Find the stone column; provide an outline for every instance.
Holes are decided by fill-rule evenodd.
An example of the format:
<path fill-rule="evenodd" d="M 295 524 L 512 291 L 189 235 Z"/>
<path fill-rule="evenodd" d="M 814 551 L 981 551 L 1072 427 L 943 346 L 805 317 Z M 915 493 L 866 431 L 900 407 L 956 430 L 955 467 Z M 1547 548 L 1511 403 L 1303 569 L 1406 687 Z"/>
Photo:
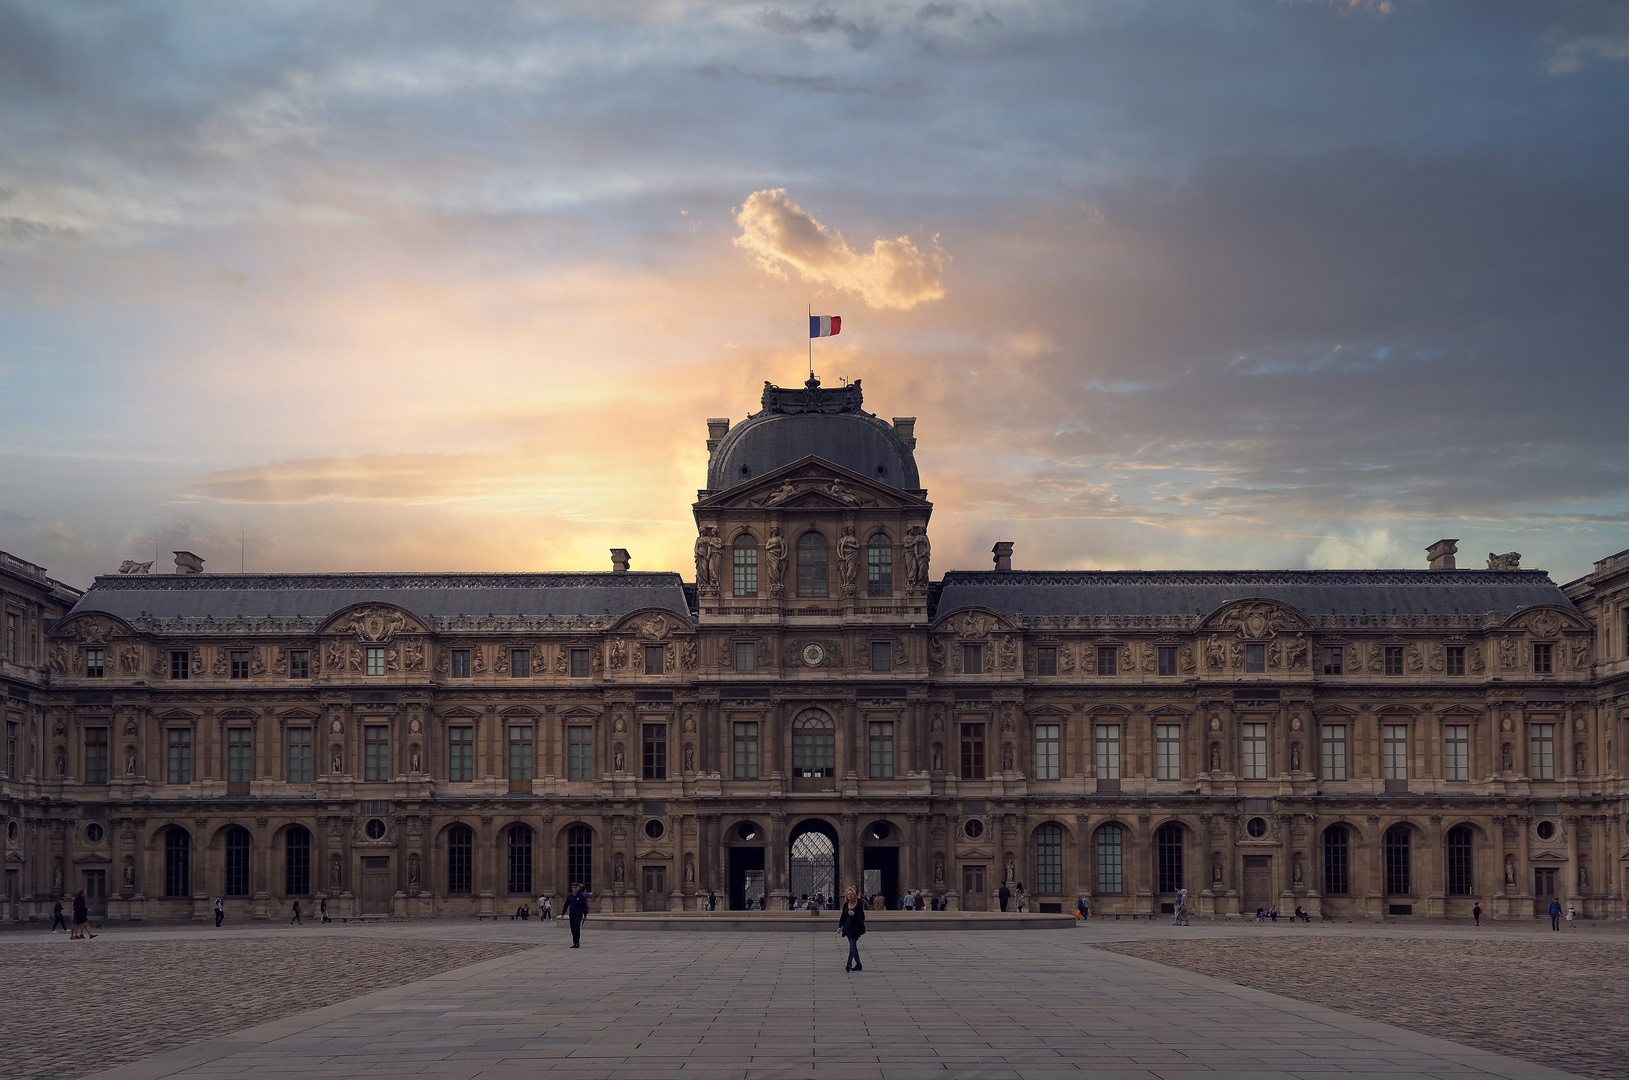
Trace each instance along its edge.
<path fill-rule="evenodd" d="M 863 885 L 863 850 L 858 825 L 858 814 L 851 812 L 840 814 L 840 842 L 841 854 L 838 880 L 834 886 L 834 893 L 839 898 L 845 895 L 847 886 L 851 884 Z M 844 710 L 852 715 L 852 707 Z"/>
<path fill-rule="evenodd" d="M 788 864 L 787 813 L 770 813 L 769 818 L 768 834 L 765 854 L 766 910 L 785 910 L 789 893 Z"/>

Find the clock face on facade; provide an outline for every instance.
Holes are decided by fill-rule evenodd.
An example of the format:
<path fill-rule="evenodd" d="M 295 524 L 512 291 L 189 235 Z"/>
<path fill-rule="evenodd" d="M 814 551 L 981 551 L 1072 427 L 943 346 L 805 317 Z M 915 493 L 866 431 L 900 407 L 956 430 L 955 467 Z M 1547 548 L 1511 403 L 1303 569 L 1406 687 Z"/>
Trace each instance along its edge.
<path fill-rule="evenodd" d="M 805 645 L 802 651 L 802 657 L 806 666 L 817 667 L 823 662 L 825 655 L 823 647 L 818 643 L 811 642 Z"/>

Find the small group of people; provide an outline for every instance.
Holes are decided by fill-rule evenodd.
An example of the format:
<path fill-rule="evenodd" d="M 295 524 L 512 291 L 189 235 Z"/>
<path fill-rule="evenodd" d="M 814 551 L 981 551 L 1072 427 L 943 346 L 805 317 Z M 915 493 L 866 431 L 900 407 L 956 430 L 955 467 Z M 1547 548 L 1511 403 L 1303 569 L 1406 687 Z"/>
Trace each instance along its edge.
<path fill-rule="evenodd" d="M 1016 902 L 1016 911 L 1022 913 L 1026 911 L 1029 899 L 1023 883 L 1017 882 L 1015 888 L 1009 888 L 1008 882 L 1002 882 L 997 893 L 1000 911 L 1007 912 L 1009 903 Z"/>
<path fill-rule="evenodd" d="M 1270 921 L 1274 923 L 1278 921 L 1279 913 L 1277 907 L 1267 908 L 1258 906 L 1255 913 L 1255 919 L 1258 923 L 1263 922 Z"/>
<path fill-rule="evenodd" d="M 70 939 L 87 939 L 99 936 L 90 929 L 87 897 L 82 889 L 72 898 L 71 905 L 73 920 L 71 930 L 64 917 L 64 906 L 60 900 L 56 901 L 53 911 L 52 933 L 57 932 L 59 925 L 63 931 L 69 932 Z"/>
<path fill-rule="evenodd" d="M 1552 930 L 1557 931 L 1561 930 L 1560 923 L 1564 913 L 1558 897 L 1552 897 L 1548 910 L 1552 925 Z M 1577 914 L 1575 905 L 1568 905 L 1565 910 L 1565 919 L 1569 929 L 1575 927 Z"/>
<path fill-rule="evenodd" d="M 945 896 L 939 895 L 928 896 L 922 890 L 918 889 L 903 894 L 899 903 L 899 910 L 922 912 L 944 910 L 943 906 L 946 902 Z M 879 894 L 872 902 L 873 909 L 877 906 L 876 900 L 886 900 Z"/>

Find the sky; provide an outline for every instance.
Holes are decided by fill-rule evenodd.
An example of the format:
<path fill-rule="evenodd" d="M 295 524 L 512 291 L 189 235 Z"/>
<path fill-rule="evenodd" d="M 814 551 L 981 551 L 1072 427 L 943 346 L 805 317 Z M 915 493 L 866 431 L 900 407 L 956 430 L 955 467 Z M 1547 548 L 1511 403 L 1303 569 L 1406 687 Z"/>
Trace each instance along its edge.
<path fill-rule="evenodd" d="M 714 3 L 276 2 L 241 5 L 0 0 L 0 546 L 80 588 L 131 558 L 168 573 L 173 549 L 194 550 L 215 571 L 609 570 L 609 547 L 630 548 L 634 569 L 692 572 L 693 500 L 706 475 L 706 419 L 754 412 L 765 380 L 795 386 L 807 376 L 806 311 L 842 316 L 841 335 L 814 343 L 814 367 L 828 384 L 861 378 L 868 411 L 915 418 L 920 472 L 933 503 L 934 571 L 989 568 L 993 542 L 1013 540 L 1018 569 L 1424 567 L 1426 545 L 1459 537 L 1462 567 L 1510 550 L 1564 582 L 1629 544 L 1629 257 L 1629 4 L 1562 0 L 974 0 Z"/>

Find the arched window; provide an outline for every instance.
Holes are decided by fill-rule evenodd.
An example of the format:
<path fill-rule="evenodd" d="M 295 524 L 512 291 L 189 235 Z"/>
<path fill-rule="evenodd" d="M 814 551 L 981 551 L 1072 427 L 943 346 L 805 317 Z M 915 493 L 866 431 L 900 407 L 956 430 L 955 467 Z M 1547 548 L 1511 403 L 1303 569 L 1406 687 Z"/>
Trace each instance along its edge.
<path fill-rule="evenodd" d="M 531 896 L 533 883 L 532 863 L 533 859 L 533 831 L 528 825 L 518 824 L 508 829 L 508 894 Z"/>
<path fill-rule="evenodd" d="M 239 826 L 233 826 L 227 830 L 224 839 L 225 870 L 223 896 L 249 896 L 251 837 L 247 830 Z"/>
<path fill-rule="evenodd" d="M 824 597 L 828 596 L 827 579 L 827 542 L 819 532 L 811 531 L 802 536 L 798 543 L 798 597 Z"/>
<path fill-rule="evenodd" d="M 806 709 L 793 721 L 793 776 L 799 778 L 831 778 L 835 776 L 835 729 L 831 717 L 820 709 Z"/>
<path fill-rule="evenodd" d="M 1396 825 L 1386 831 L 1383 842 L 1385 875 L 1385 891 L 1387 895 L 1411 895 L 1410 831 L 1406 825 Z"/>
<path fill-rule="evenodd" d="M 165 895 L 169 897 L 189 897 L 191 892 L 190 875 L 190 860 L 191 838 L 185 830 L 178 827 L 171 827 L 165 834 Z"/>
<path fill-rule="evenodd" d="M 569 883 L 581 885 L 585 892 L 593 892 L 593 832 L 587 825 L 578 824 L 570 827 L 567 831 L 567 866 Z"/>
<path fill-rule="evenodd" d="M 884 597 L 893 596 L 892 567 L 892 546 L 890 538 L 885 534 L 879 532 L 871 536 L 868 542 L 868 595 Z"/>
<path fill-rule="evenodd" d="M 472 893 L 473 831 L 468 825 L 455 824 L 447 831 L 447 891 L 449 895 L 467 895 Z"/>
<path fill-rule="evenodd" d="M 1100 827 L 1096 837 L 1097 873 L 1097 894 L 1118 894 L 1123 892 L 1123 832 L 1120 826 L 1111 824 Z"/>
<path fill-rule="evenodd" d="M 1473 855 L 1473 833 L 1470 826 L 1461 824 L 1449 830 L 1446 837 L 1446 883 L 1448 896 L 1471 896 L 1474 892 Z"/>
<path fill-rule="evenodd" d="M 1036 832 L 1036 893 L 1043 895 L 1061 895 L 1063 891 L 1063 831 L 1060 825 L 1048 823 L 1039 827 Z"/>
<path fill-rule="evenodd" d="M 305 896 L 311 893 L 311 833 L 304 826 L 293 826 L 285 832 L 285 896 Z"/>
<path fill-rule="evenodd" d="M 1350 834 L 1347 826 L 1337 824 L 1329 827 L 1324 831 L 1323 842 L 1324 881 L 1323 890 L 1326 895 L 1347 895 L 1350 889 Z"/>
<path fill-rule="evenodd" d="M 1179 892 L 1184 886 L 1183 860 L 1184 834 L 1181 824 L 1170 822 L 1161 827 L 1156 834 L 1158 868 L 1158 891 L 1163 894 L 1173 894 Z"/>
<path fill-rule="evenodd" d="M 756 597 L 758 593 L 758 542 L 751 533 L 743 533 L 734 540 L 733 551 L 733 595 L 740 597 Z"/>

